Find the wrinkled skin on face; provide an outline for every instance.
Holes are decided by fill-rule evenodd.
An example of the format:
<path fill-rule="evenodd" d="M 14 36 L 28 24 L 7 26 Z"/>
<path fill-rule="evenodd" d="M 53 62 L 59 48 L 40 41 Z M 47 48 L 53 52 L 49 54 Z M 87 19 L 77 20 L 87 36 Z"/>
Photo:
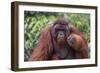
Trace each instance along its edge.
<path fill-rule="evenodd" d="M 70 33 L 69 29 L 70 28 L 66 26 L 68 25 L 56 24 L 55 25 L 53 28 L 52 33 L 55 40 L 59 45 L 61 44 L 65 44 L 67 40 L 66 39 Z"/>

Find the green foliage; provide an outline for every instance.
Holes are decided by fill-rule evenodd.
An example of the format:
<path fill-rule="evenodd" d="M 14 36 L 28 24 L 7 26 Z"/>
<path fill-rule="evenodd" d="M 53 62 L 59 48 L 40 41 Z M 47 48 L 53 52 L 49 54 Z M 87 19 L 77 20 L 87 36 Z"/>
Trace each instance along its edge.
<path fill-rule="evenodd" d="M 85 37 L 88 41 L 89 44 L 90 40 L 90 15 L 88 14 L 72 13 L 68 13 L 54 12 L 43 12 L 29 11 L 25 11 L 24 14 L 24 45 L 26 46 L 24 46 L 26 50 L 27 50 L 31 49 L 30 50 L 34 47 L 35 47 L 38 42 L 39 37 L 40 35 L 41 29 L 47 25 L 49 24 L 47 23 L 53 23 L 58 17 L 62 17 L 66 18 L 67 21 L 71 24 L 76 27 L 82 32 L 83 32 L 83 33 Z"/>
<path fill-rule="evenodd" d="M 24 19 L 24 32 L 25 30 L 24 35 L 25 39 L 24 37 L 25 43 L 24 41 L 25 47 L 25 48 L 29 48 L 30 49 L 35 46 L 37 45 L 35 44 L 37 44 L 41 29 L 49 23 L 47 22 L 53 22 L 56 18 L 57 15 L 55 13 L 51 13 L 47 12 L 49 13 L 41 12 L 34 12 L 30 11 L 29 13 L 29 11 L 25 11 L 24 16 L 25 16 Z"/>

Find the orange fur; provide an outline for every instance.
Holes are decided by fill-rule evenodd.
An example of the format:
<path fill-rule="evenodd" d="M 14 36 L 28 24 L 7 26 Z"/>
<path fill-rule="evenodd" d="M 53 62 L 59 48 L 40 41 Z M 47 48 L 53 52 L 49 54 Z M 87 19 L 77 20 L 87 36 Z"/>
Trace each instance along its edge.
<path fill-rule="evenodd" d="M 71 36 L 68 37 L 69 40 L 72 36 L 73 39 L 69 41 L 73 41 L 74 38 L 74 41 L 72 45 L 68 40 L 68 44 L 74 49 L 75 49 L 76 53 L 76 57 L 79 58 L 88 58 L 88 48 L 87 43 L 84 42 L 84 39 L 80 36 L 76 34 L 73 33 L 69 35 Z"/>
<path fill-rule="evenodd" d="M 41 33 L 39 41 L 36 48 L 34 49 L 32 54 L 29 60 L 31 61 L 35 60 L 33 61 L 40 60 L 47 60 L 48 58 L 48 53 L 52 53 L 51 52 L 53 48 L 52 47 L 50 33 L 50 26 L 48 26 L 44 28 Z"/>

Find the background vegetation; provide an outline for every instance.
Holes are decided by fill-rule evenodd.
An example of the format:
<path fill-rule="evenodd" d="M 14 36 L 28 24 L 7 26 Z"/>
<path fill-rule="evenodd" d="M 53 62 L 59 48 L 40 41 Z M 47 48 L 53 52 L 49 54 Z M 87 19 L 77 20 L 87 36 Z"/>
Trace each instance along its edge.
<path fill-rule="evenodd" d="M 39 39 L 41 29 L 47 25 L 53 23 L 57 18 L 61 16 L 65 18 L 66 18 L 67 21 L 71 24 L 78 28 L 81 32 L 83 32 L 84 35 L 88 42 L 89 45 L 90 39 L 90 16 L 89 14 L 85 14 L 84 12 L 84 14 L 80 13 L 68 13 L 56 12 L 58 13 L 54 12 L 43 12 L 29 11 L 25 11 L 24 14 L 24 50 L 25 48 L 24 55 L 24 60 L 27 61 L 30 56 L 30 55 L 32 51 L 33 47 L 35 47 L 38 42 L 38 37 Z"/>

